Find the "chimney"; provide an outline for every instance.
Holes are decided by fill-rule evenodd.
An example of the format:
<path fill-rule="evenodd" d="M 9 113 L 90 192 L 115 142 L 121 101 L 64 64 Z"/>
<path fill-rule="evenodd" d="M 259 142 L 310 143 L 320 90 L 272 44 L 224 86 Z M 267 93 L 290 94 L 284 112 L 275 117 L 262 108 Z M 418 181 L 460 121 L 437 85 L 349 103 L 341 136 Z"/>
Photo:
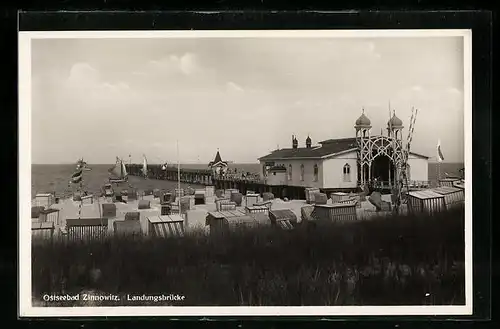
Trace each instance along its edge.
<path fill-rule="evenodd" d="M 306 140 L 306 148 L 311 148 L 312 144 L 312 141 L 310 137 L 309 138 L 309 134 Z"/>
<path fill-rule="evenodd" d="M 294 135 L 292 141 L 293 144 L 293 148 L 296 149 L 298 148 L 298 141 Z"/>

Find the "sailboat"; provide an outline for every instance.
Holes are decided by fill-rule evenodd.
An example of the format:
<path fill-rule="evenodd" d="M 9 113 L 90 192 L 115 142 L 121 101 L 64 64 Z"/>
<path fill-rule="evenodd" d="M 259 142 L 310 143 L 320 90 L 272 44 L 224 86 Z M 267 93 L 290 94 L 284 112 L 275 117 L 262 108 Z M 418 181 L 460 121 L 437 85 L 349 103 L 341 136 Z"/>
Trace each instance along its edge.
<path fill-rule="evenodd" d="M 141 170 L 142 173 L 145 179 L 148 177 L 147 160 L 144 154 L 143 157 L 143 166 Z"/>
<path fill-rule="evenodd" d="M 124 162 L 120 158 L 116 157 L 116 163 L 114 167 L 113 167 L 108 170 L 112 175 L 113 176 L 109 178 L 109 182 L 112 183 L 118 183 L 127 182 L 128 180 L 128 175 Z"/>

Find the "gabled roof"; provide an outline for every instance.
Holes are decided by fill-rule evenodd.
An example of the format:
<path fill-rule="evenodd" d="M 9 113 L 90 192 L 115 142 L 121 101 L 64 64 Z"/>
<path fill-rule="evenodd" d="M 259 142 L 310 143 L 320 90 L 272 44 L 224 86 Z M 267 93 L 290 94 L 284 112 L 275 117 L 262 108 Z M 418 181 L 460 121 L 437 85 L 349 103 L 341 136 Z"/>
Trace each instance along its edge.
<path fill-rule="evenodd" d="M 288 148 L 276 150 L 269 154 L 258 159 L 261 161 L 274 160 L 299 159 L 319 159 L 331 156 L 342 154 L 350 151 L 354 151 L 358 149 L 356 138 L 344 138 L 340 139 L 330 139 L 319 142 L 320 146 L 308 148 Z M 421 155 L 410 151 L 410 154 L 429 159 L 427 156 Z M 378 136 L 372 136 L 372 138 L 376 138 Z"/>
<path fill-rule="evenodd" d="M 269 154 L 263 157 L 259 158 L 259 160 L 270 160 L 298 158 L 307 158 L 316 159 L 321 158 L 326 156 L 344 152 L 350 150 L 355 150 L 357 147 L 356 138 L 347 138 L 343 139 L 332 139 L 320 142 L 321 146 L 312 147 L 310 148 L 288 148 L 284 149 L 276 150 Z"/>
<path fill-rule="evenodd" d="M 215 163 L 220 162 L 222 161 L 219 151 L 217 151 L 215 158 L 213 162 Z"/>
<path fill-rule="evenodd" d="M 209 167 L 211 167 L 219 165 L 227 166 L 227 162 L 226 161 L 222 161 L 222 159 L 218 150 L 217 152 L 214 160 L 209 163 Z"/>

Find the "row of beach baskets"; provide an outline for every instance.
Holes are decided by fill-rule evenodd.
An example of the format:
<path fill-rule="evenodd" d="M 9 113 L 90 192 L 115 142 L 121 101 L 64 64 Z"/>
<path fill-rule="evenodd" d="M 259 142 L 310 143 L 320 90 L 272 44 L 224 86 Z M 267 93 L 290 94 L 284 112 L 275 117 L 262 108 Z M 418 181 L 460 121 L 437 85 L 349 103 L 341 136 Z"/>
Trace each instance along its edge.
<path fill-rule="evenodd" d="M 108 218 L 91 218 L 67 219 L 65 232 L 62 236 L 71 241 L 86 241 L 103 239 L 110 235 L 109 226 L 112 222 L 112 233 L 116 236 L 142 236 L 146 235 L 154 237 L 170 237 L 168 236 L 180 237 L 184 236 L 184 218 L 177 214 L 167 215 L 155 215 L 147 217 L 147 227 L 146 232 L 143 231 L 140 220 L 139 212 L 134 213 L 126 213 L 124 220 L 116 220 L 112 221 Z M 53 238 L 55 229 L 52 222 L 41 222 L 37 220 L 32 220 L 32 235 L 35 241 L 41 241 Z"/>
<path fill-rule="evenodd" d="M 361 196 L 357 194 L 353 193 L 334 192 L 330 194 L 331 204 L 353 204 L 357 207 L 361 207 Z M 308 204 L 319 205 L 324 205 L 328 204 L 328 197 L 326 193 L 322 193 L 319 188 L 306 188 L 305 191 L 306 201 Z"/>

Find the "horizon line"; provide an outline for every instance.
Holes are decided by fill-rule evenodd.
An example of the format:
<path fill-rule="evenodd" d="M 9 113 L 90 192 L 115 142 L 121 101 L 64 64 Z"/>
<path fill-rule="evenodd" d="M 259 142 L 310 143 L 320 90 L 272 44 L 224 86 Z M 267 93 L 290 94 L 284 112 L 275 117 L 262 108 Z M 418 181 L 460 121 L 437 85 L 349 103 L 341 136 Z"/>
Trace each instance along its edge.
<path fill-rule="evenodd" d="M 63 162 L 59 163 L 33 163 L 30 165 L 73 165 L 76 163 L 74 162 Z M 463 164 L 466 162 L 464 161 L 444 161 L 440 162 L 436 161 L 430 161 L 427 163 L 432 164 L 440 164 L 438 163 L 444 164 L 442 163 L 451 164 Z M 228 162 L 229 165 L 234 164 L 260 164 L 260 162 Z M 182 162 L 179 164 L 190 165 L 203 165 L 206 163 L 192 162 L 188 162 L 182 163 Z M 93 163 L 87 162 L 88 165 L 112 165 L 115 163 Z M 162 165 L 165 163 L 149 163 L 149 165 Z M 167 163 L 167 167 L 169 165 L 177 165 L 177 162 L 170 162 L 172 163 Z M 141 164 L 139 163 L 133 162 L 132 164 Z M 208 167 L 208 163 L 207 161 L 207 165 Z"/>

